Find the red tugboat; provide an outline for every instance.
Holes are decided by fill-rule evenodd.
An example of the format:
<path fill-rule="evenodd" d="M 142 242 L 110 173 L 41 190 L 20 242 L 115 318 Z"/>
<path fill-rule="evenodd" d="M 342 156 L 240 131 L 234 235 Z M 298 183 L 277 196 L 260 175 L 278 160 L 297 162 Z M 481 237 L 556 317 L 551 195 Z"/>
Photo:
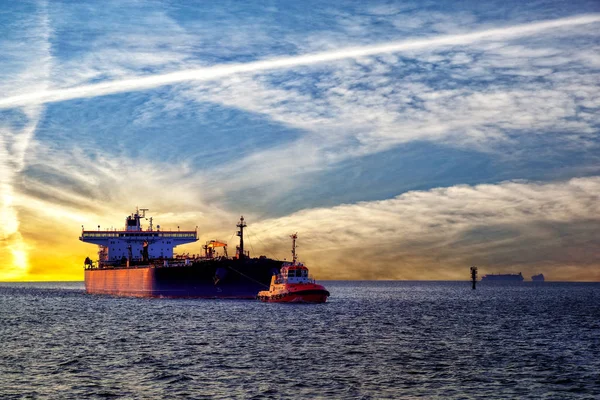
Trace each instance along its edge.
<path fill-rule="evenodd" d="M 257 298 L 264 302 L 297 303 L 324 303 L 330 294 L 323 285 L 316 284 L 314 280 L 308 274 L 308 269 L 303 263 L 297 262 L 296 247 L 297 234 L 290 235 L 293 241 L 293 246 L 292 251 L 293 259 L 292 263 L 284 263 L 280 270 L 280 274 L 272 276 L 270 287 L 269 291 L 262 291 L 258 293 Z"/>

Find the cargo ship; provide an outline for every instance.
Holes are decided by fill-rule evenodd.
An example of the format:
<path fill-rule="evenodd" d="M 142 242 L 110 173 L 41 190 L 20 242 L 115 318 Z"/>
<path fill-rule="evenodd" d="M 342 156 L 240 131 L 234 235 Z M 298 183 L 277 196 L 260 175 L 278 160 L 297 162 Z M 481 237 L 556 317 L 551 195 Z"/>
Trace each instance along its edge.
<path fill-rule="evenodd" d="M 489 274 L 482 276 L 481 282 L 523 282 L 524 279 L 521 272 L 517 273 L 519 274 Z"/>
<path fill-rule="evenodd" d="M 149 217 L 149 227 L 142 229 L 141 220 L 146 219 L 146 209 L 137 209 L 134 213 L 126 217 L 124 229 L 120 230 L 88 230 L 82 229 L 80 241 L 98 245 L 98 259 L 94 261 L 88 256 L 84 262 L 85 286 L 87 293 L 123 296 L 150 297 L 173 297 L 255 299 L 258 292 L 269 287 L 272 275 L 279 275 L 283 262 L 262 256 L 253 259 L 244 249 L 244 229 L 247 225 L 242 215 L 237 225 L 239 240 L 235 255 L 230 258 L 227 253 L 227 245 L 224 241 L 212 240 L 203 245 L 204 254 L 196 255 L 176 255 L 173 250 L 176 246 L 198 241 L 198 230 L 161 230 L 159 225 L 153 226 L 153 219 Z M 222 248 L 223 254 L 217 254 L 217 248 Z"/>

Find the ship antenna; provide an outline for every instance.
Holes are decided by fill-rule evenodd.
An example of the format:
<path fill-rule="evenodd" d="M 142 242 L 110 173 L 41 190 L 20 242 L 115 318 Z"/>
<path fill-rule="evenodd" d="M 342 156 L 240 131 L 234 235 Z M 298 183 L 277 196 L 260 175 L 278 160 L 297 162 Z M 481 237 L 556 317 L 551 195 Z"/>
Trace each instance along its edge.
<path fill-rule="evenodd" d="M 240 217 L 240 222 L 236 225 L 239 229 L 240 228 L 237 234 L 240 238 L 239 252 L 238 256 L 241 260 L 245 255 L 244 250 L 243 229 L 247 226 L 244 220 L 243 216 Z"/>
<path fill-rule="evenodd" d="M 293 261 L 293 265 L 296 265 L 297 260 L 296 245 L 297 233 L 294 234 L 289 236 L 291 237 L 293 242 L 292 251 Z"/>

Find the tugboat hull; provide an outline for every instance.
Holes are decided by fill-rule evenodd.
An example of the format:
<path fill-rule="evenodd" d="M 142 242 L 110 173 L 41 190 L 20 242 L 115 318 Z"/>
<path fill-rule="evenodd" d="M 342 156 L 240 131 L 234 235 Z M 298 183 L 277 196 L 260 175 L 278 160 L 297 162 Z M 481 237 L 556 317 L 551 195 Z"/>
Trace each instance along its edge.
<path fill-rule="evenodd" d="M 285 303 L 325 303 L 329 295 L 329 292 L 325 290 L 298 290 L 300 291 L 272 294 L 263 294 L 269 292 L 261 292 L 258 297 L 262 302 Z"/>

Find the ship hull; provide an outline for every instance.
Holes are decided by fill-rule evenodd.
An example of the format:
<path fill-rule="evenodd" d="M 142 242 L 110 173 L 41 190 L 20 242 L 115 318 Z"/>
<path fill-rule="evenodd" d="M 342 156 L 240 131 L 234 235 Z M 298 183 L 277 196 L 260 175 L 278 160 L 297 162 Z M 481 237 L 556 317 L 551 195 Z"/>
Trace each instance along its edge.
<path fill-rule="evenodd" d="M 525 280 L 521 274 L 499 274 L 495 275 L 494 274 L 490 275 L 483 275 L 481 282 L 494 283 L 520 282 L 522 282 Z"/>
<path fill-rule="evenodd" d="M 272 275 L 278 273 L 282 262 L 266 259 L 249 259 L 245 260 L 204 261 L 185 266 L 138 266 L 130 268 L 92 269 L 85 270 L 85 282 L 86 292 L 92 294 L 139 297 L 204 298 L 255 299 L 258 292 L 268 286 Z"/>

